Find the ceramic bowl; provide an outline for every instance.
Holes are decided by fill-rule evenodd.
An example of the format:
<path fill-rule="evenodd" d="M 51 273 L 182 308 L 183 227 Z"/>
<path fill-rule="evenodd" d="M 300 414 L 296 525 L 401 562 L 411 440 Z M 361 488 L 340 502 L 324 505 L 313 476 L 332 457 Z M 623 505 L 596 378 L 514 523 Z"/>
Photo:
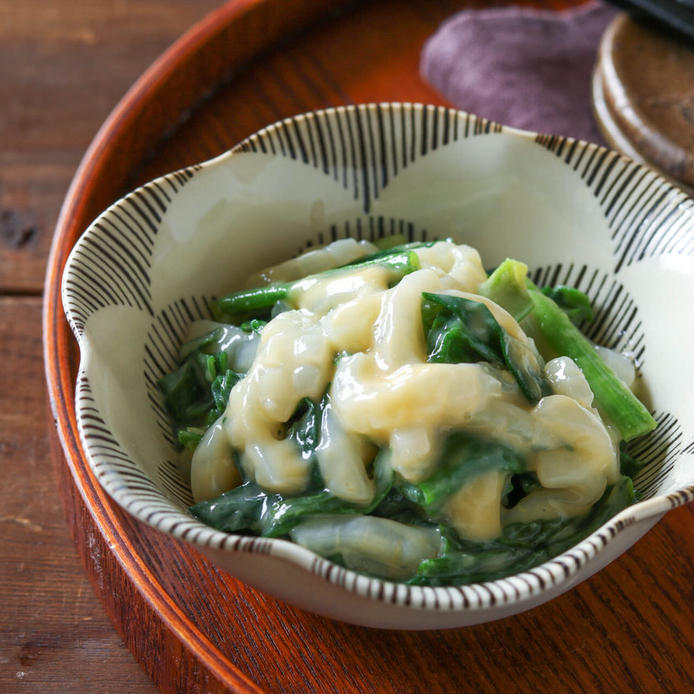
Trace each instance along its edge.
<path fill-rule="evenodd" d="M 694 499 L 694 359 L 694 325 L 692 301 L 693 201 L 650 170 L 614 152 L 581 141 L 517 131 L 456 110 L 412 104 L 383 104 L 331 109 L 290 118 L 267 127 L 215 159 L 159 178 L 125 196 L 97 218 L 78 241 L 67 264 L 63 284 L 63 304 L 82 353 L 76 396 L 79 432 L 87 458 L 101 484 L 120 505 L 139 519 L 197 548 L 233 575 L 264 591 L 308 610 L 350 622 L 377 627 L 422 629 L 456 627 L 505 617 L 547 601 L 587 578 L 630 547 L 670 509 Z M 541 566 L 503 580 L 456 587 L 413 587 L 370 578 L 342 568 L 289 541 L 226 534 L 207 527 L 186 512 L 192 496 L 175 463 L 177 450 L 155 381 L 172 368 L 187 323 L 208 316 L 209 299 L 243 286 L 249 273 L 294 255 L 306 248 L 348 236 L 370 239 L 398 232 L 413 240 L 450 237 L 478 248 L 487 267 L 511 255 L 528 263 L 536 282 L 573 284 L 588 293 L 598 311 L 588 335 L 600 344 L 634 353 L 645 385 L 645 398 L 660 426 L 636 452 L 649 462 L 634 481 L 642 501 L 621 512 L 580 544 Z"/>

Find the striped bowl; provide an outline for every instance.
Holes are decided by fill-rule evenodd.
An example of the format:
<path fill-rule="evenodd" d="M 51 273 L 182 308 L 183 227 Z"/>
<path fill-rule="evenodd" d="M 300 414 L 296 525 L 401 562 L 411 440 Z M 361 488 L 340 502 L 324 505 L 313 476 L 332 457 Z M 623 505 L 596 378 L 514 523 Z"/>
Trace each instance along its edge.
<path fill-rule="evenodd" d="M 93 222 L 73 249 L 64 274 L 62 294 L 67 317 L 82 350 L 76 397 L 79 433 L 91 467 L 108 494 L 137 518 L 196 547 L 238 578 L 301 607 L 345 621 L 377 627 L 421 629 L 455 627 L 501 618 L 543 603 L 582 581 L 626 550 L 668 510 L 694 499 L 694 432 L 692 256 L 694 245 L 694 202 L 654 172 L 616 153 L 582 141 L 517 131 L 450 108 L 408 104 L 376 104 L 331 109 L 297 116 L 267 127 L 215 159 L 156 179 L 116 202 Z M 413 587 L 371 578 L 344 569 L 288 541 L 227 534 L 209 528 L 185 512 L 192 499 L 188 485 L 177 472 L 175 440 L 155 382 L 175 366 L 177 350 L 189 321 L 209 317 L 209 299 L 240 287 L 249 273 L 316 245 L 347 236 L 372 239 L 398 232 L 413 240 L 449 237 L 476 247 L 489 267 L 510 256 L 527 262 L 537 283 L 569 283 L 587 292 L 597 310 L 587 334 L 598 343 L 634 353 L 642 376 L 644 397 L 660 426 L 633 451 L 648 462 L 634 482 L 642 500 L 619 514 L 578 545 L 539 567 L 505 579 L 456 587 Z"/>

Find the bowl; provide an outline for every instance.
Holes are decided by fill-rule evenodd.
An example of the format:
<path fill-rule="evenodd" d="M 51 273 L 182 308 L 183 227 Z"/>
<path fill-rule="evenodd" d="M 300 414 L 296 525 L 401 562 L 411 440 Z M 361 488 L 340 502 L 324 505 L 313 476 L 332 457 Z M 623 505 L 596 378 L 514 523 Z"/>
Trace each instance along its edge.
<path fill-rule="evenodd" d="M 75 398 L 79 435 L 94 475 L 117 503 L 140 520 L 196 548 L 234 576 L 282 600 L 329 617 L 372 627 L 414 629 L 450 628 L 494 620 L 532 608 L 570 589 L 624 552 L 672 508 L 694 500 L 694 419 L 692 253 L 694 242 L 694 201 L 649 169 L 593 143 L 514 130 L 461 111 L 417 104 L 368 104 L 307 113 L 270 125 L 215 159 L 163 176 L 133 191 L 104 211 L 81 236 L 67 262 L 61 290 L 65 312 L 82 351 Z M 289 541 L 228 534 L 209 528 L 185 511 L 192 501 L 190 489 L 178 471 L 176 445 L 155 381 L 175 366 L 177 351 L 189 322 L 210 316 L 209 300 L 243 286 L 249 273 L 337 238 L 373 239 L 399 233 L 414 241 L 449 237 L 477 248 L 488 267 L 510 256 L 528 263 L 534 281 L 571 284 L 587 292 L 597 310 L 588 336 L 602 345 L 634 353 L 642 378 L 644 398 L 660 426 L 634 451 L 648 462 L 634 481 L 641 500 L 617 515 L 578 545 L 534 569 L 500 580 L 453 587 L 418 587 L 381 580 L 349 571 Z"/>

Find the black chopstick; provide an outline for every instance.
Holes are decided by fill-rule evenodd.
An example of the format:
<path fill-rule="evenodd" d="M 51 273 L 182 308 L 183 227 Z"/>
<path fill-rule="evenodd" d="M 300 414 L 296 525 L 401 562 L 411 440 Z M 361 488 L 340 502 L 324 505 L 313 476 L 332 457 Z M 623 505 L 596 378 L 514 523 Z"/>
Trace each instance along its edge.
<path fill-rule="evenodd" d="M 624 9 L 637 19 L 646 20 L 653 20 L 662 26 L 690 39 L 694 39 L 694 0 L 607 0 L 612 4 Z"/>

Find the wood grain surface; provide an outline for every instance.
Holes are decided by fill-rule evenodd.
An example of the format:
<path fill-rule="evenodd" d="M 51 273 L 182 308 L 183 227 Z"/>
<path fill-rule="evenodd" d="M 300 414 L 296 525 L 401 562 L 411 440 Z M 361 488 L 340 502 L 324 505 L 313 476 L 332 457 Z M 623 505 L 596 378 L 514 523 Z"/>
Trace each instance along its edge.
<path fill-rule="evenodd" d="M 5 356 L 4 388 L 0 392 L 0 452 L 8 474 L 0 490 L 0 692 L 153 692 L 157 690 L 123 644 L 92 591 L 93 587 L 130 648 L 148 660 L 143 665 L 165 691 L 223 691 L 222 678 L 205 672 L 162 624 L 152 618 L 142 594 L 134 590 L 74 487 L 68 467 L 50 464 L 50 447 L 56 445 L 47 413 L 41 351 L 40 298 L 45 264 L 58 209 L 79 160 L 106 115 L 137 76 L 182 31 L 220 3 L 200 0 L 0 1 L 0 223 L 0 345 Z M 123 531 L 138 555 L 142 571 L 171 598 L 173 607 L 241 677 L 236 691 L 297 692 L 611 692 L 678 693 L 692 690 L 694 649 L 692 507 L 674 510 L 630 551 L 579 588 L 531 612 L 496 623 L 445 632 L 387 632 L 343 625 L 293 609 L 240 584 L 186 547 L 152 531 L 104 501 L 103 517 Z M 108 195 L 112 196 L 160 173 L 213 156 L 271 120 L 315 107 L 372 100 L 418 100 L 441 103 L 440 97 L 418 78 L 417 63 L 422 43 L 462 2 L 372 2 L 325 14 L 310 31 L 292 33 L 281 45 L 249 60 L 185 116 L 167 114 L 176 125 L 162 142 L 115 171 Z M 91 588 L 74 549 L 57 494 L 62 488 L 69 522 L 92 581 Z M 554 8 L 578 3 L 552 2 Z"/>

